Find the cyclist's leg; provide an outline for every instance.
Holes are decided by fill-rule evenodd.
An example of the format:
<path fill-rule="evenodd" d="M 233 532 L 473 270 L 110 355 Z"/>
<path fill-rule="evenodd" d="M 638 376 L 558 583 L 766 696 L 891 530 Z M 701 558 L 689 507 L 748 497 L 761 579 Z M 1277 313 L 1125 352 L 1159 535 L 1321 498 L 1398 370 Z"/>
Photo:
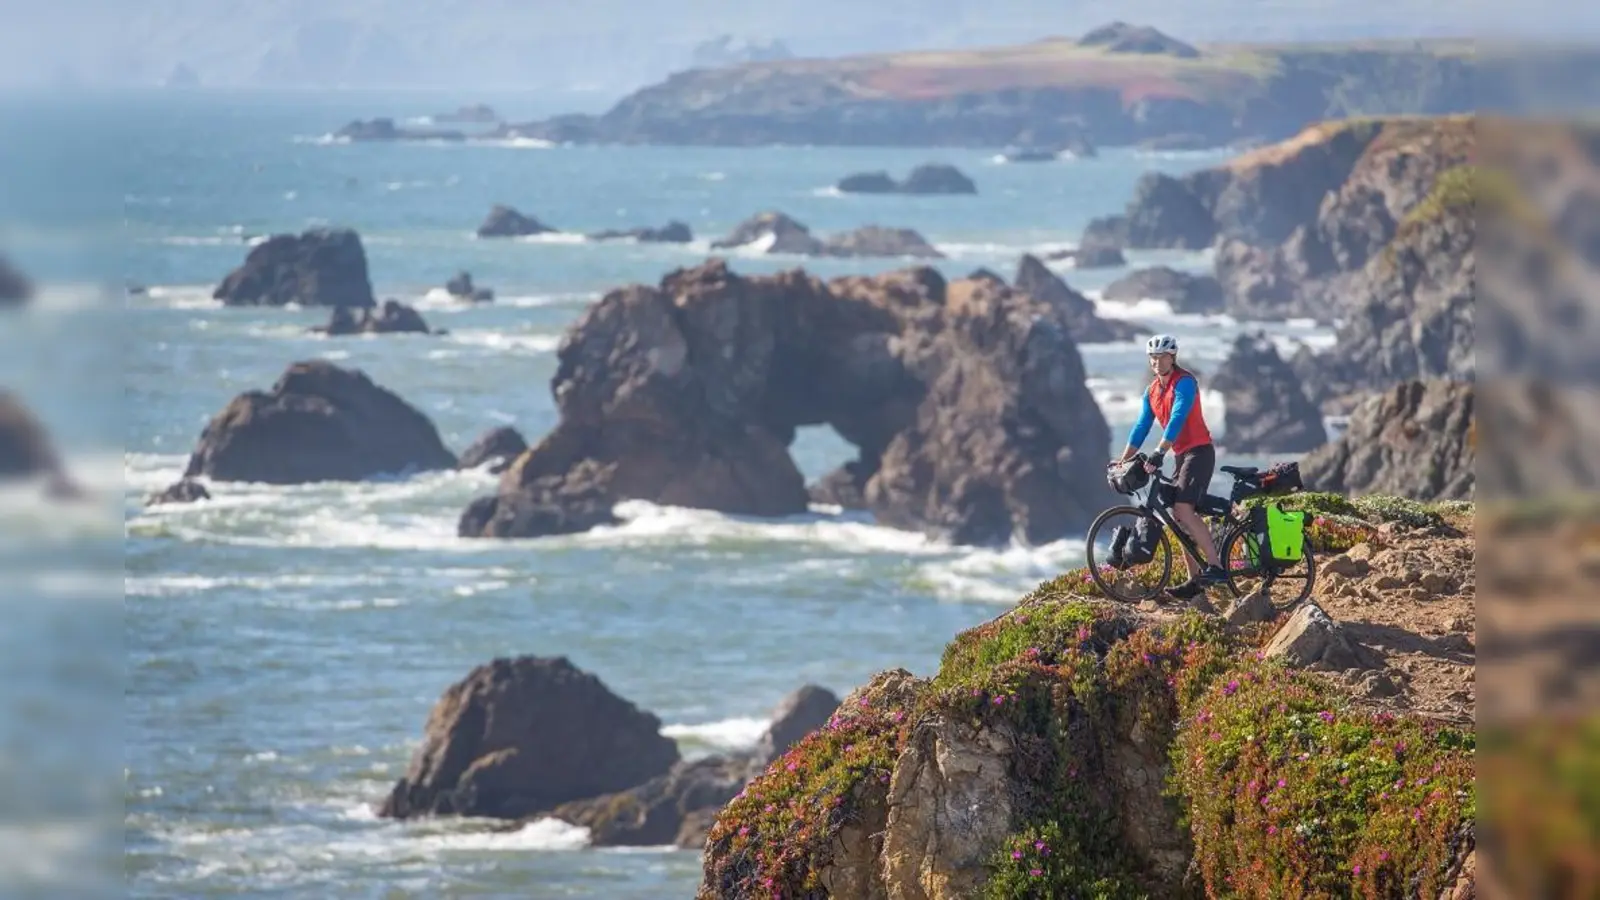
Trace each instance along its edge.
<path fill-rule="evenodd" d="M 1177 486 L 1173 508 L 1174 516 L 1193 539 L 1204 558 L 1205 566 L 1217 566 L 1217 551 L 1209 531 L 1196 509 L 1209 486 L 1215 463 L 1215 453 L 1212 445 L 1206 444 L 1189 450 L 1179 456 L 1174 480 Z M 1185 561 L 1193 575 L 1198 574 L 1198 565 L 1185 553 Z"/>

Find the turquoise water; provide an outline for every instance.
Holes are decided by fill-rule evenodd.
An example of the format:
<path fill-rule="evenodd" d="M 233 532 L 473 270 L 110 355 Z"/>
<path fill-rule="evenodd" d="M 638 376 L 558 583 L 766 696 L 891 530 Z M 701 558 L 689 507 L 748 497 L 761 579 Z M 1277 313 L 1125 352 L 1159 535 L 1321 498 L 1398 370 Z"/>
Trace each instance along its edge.
<path fill-rule="evenodd" d="M 239 96 L 199 93 L 80 99 L 93 130 L 118 136 L 97 151 L 116 159 L 54 227 L 45 227 L 48 200 L 15 180 L 0 195 L 16 258 L 52 276 L 52 303 L 69 307 L 106 247 L 112 271 L 150 288 L 107 317 L 121 332 L 121 470 L 90 440 L 78 463 L 123 492 L 125 576 L 123 766 L 126 889 L 131 896 L 344 896 L 691 897 L 700 872 L 696 852 L 587 850 L 581 833 L 549 824 L 500 835 L 473 821 L 390 824 L 370 812 L 407 765 L 431 706 L 448 685 L 497 654 L 564 655 L 661 719 L 688 755 L 752 742 L 779 698 L 807 681 L 843 693 L 885 667 L 931 674 L 946 641 L 1082 557 L 1074 542 L 986 551 L 942 546 L 857 516 L 760 521 L 629 503 L 621 527 L 541 542 L 462 542 L 453 536 L 459 510 L 495 480 L 484 473 L 439 474 L 401 481 L 285 487 L 214 485 L 212 503 L 145 510 L 141 498 L 176 479 L 205 421 L 239 391 L 267 387 L 290 361 L 320 356 L 360 368 L 425 411 L 457 451 L 488 427 L 510 422 L 534 440 L 555 421 L 548 385 L 560 334 L 603 291 L 701 261 L 708 243 L 754 212 L 779 208 L 821 232 L 873 223 L 916 228 L 952 257 L 938 265 L 953 276 L 985 265 L 1010 278 L 1021 253 L 1071 245 L 1089 218 L 1118 210 L 1143 170 L 1182 171 L 1215 161 L 1212 155 L 1143 156 L 1112 150 L 1094 161 L 998 166 L 992 152 L 810 148 L 721 149 L 335 144 L 325 136 L 353 117 L 421 115 L 475 98 L 362 94 Z M 220 308 L 208 292 L 261 235 L 323 224 L 354 226 L 363 235 L 377 292 L 413 303 L 447 336 L 323 339 L 304 333 L 325 311 Z M 472 230 L 497 201 L 574 232 L 687 221 L 698 239 L 689 247 L 473 239 Z M 897 175 L 927 160 L 953 162 L 978 181 L 977 197 L 841 197 L 827 188 L 846 173 L 883 168 Z M 1131 422 L 1145 364 L 1140 347 L 1082 347 L 1096 394 L 1119 437 Z M 1179 333 L 1195 366 L 1214 367 L 1242 322 L 1172 316 L 1159 303 L 1108 309 Z M 819 261 L 734 254 L 732 265 L 750 274 L 800 266 L 825 275 L 892 269 L 904 261 Z M 814 478 L 853 455 L 831 431 L 809 429 L 795 443 L 801 470 Z M 441 300 L 436 289 L 460 267 L 499 293 L 499 303 L 465 309 Z M 122 222 L 97 243 L 82 234 L 109 186 Z M 60 143 L 0 150 L 11 168 L 57 156 Z M 485 97 L 517 118 L 547 112 L 535 100 Z M 1068 272 L 1072 285 L 1095 290 L 1127 271 Z M 1132 254 L 1133 260 L 1203 267 L 1199 254 Z M 42 110 L 14 100 L 0 108 L 12 130 Z"/>

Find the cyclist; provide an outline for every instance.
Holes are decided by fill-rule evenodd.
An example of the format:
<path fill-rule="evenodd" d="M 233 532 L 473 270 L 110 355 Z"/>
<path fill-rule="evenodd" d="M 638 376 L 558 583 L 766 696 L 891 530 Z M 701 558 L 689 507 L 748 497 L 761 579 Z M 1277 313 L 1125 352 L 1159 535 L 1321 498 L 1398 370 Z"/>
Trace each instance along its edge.
<path fill-rule="evenodd" d="M 1209 532 L 1196 509 L 1209 486 L 1215 467 L 1215 450 L 1201 408 L 1197 378 L 1177 364 L 1178 341 L 1173 335 L 1159 334 L 1149 338 L 1146 349 L 1154 379 L 1144 394 L 1140 417 L 1132 428 L 1124 454 L 1111 464 L 1123 463 L 1138 453 L 1154 422 L 1163 425 L 1162 440 L 1144 467 L 1152 474 L 1160 470 L 1167 450 L 1174 450 L 1176 494 L 1172 502 L 1172 513 L 1205 556 L 1204 568 L 1185 551 L 1183 557 L 1190 574 L 1189 580 L 1168 590 L 1175 597 L 1186 600 L 1227 579 L 1218 563 L 1217 552 Z"/>

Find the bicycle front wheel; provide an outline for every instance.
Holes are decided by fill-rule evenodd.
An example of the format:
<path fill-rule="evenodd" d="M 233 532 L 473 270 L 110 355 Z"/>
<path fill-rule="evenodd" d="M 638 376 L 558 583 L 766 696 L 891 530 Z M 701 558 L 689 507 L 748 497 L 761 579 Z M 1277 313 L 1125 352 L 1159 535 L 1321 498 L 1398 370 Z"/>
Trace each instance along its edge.
<path fill-rule="evenodd" d="M 1280 562 L 1265 566 L 1260 563 L 1259 544 L 1254 534 L 1248 527 L 1242 525 L 1231 530 L 1220 550 L 1219 556 L 1226 571 L 1228 586 L 1236 598 L 1242 598 L 1259 589 L 1263 592 L 1274 609 L 1281 612 L 1296 607 L 1310 596 L 1314 587 L 1316 568 L 1314 552 L 1309 541 L 1304 544 L 1302 559 L 1292 562 Z"/>
<path fill-rule="evenodd" d="M 1172 540 L 1161 524 L 1148 510 L 1133 506 L 1120 506 L 1105 510 L 1091 523 L 1086 542 L 1086 559 L 1089 573 L 1094 583 L 1107 597 L 1124 603 L 1135 604 L 1154 598 L 1167 588 L 1173 568 Z M 1119 525 L 1133 530 L 1144 519 L 1150 519 L 1152 525 L 1162 529 L 1151 559 L 1141 564 L 1113 566 L 1111 560 L 1113 538 Z"/>

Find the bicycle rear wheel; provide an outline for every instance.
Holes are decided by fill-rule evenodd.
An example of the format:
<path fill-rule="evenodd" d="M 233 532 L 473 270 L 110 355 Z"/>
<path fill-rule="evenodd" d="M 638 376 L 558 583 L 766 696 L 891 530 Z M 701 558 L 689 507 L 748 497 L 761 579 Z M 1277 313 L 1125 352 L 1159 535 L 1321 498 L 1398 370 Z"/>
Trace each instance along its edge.
<path fill-rule="evenodd" d="M 1308 541 L 1304 546 L 1302 559 L 1291 563 L 1278 563 L 1263 567 L 1259 562 L 1258 543 L 1253 532 L 1247 526 L 1241 525 L 1231 530 L 1220 550 L 1219 556 L 1226 571 L 1228 586 L 1237 599 L 1261 589 L 1274 609 L 1281 612 L 1298 606 L 1311 595 L 1315 583 L 1316 563 L 1313 549 Z"/>
<path fill-rule="evenodd" d="M 1094 583 L 1108 598 L 1132 604 L 1155 598 L 1168 587 L 1173 567 L 1172 538 L 1148 510 L 1133 506 L 1120 506 L 1104 510 L 1091 524 L 1086 541 L 1086 560 L 1089 573 Z M 1146 563 L 1116 568 L 1110 564 L 1112 539 L 1118 525 L 1133 529 L 1143 519 L 1152 519 L 1152 524 L 1162 529 L 1151 559 Z"/>

